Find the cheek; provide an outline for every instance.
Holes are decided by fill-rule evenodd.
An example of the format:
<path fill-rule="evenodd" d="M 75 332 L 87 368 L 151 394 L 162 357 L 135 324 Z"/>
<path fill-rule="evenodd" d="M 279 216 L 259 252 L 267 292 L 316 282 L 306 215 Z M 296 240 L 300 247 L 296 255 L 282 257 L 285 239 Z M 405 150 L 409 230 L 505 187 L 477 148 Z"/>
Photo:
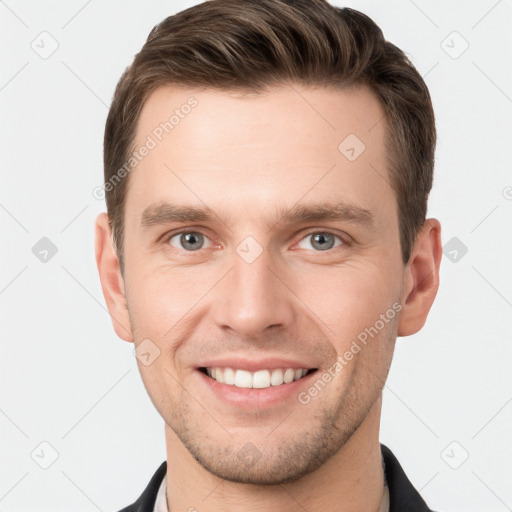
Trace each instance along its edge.
<path fill-rule="evenodd" d="M 179 272 L 174 277 L 161 271 L 151 273 L 138 267 L 139 274 L 126 272 L 130 277 L 126 292 L 129 312 L 137 348 L 137 363 L 145 388 L 155 407 L 161 415 L 170 414 L 165 409 L 167 403 L 177 403 L 180 399 L 181 388 L 178 384 L 183 377 L 183 372 L 177 352 L 184 337 L 183 327 L 186 323 L 186 315 L 193 304 L 194 287 L 188 287 L 179 278 Z"/>
<path fill-rule="evenodd" d="M 160 338 L 164 337 L 171 338 L 176 326 L 190 313 L 201 298 L 208 290 L 208 276 L 203 272 L 199 273 L 197 268 L 187 267 L 189 268 L 156 268 L 147 270 L 139 269 L 137 273 L 130 274 L 131 280 L 127 292 L 130 313 L 134 320 L 138 331 L 138 337 L 143 336 Z"/>
<path fill-rule="evenodd" d="M 338 352 L 345 349 L 359 334 L 372 327 L 379 320 L 381 315 L 392 309 L 387 318 L 386 328 L 391 315 L 395 316 L 395 312 L 392 308 L 399 293 L 398 276 L 393 277 L 392 272 L 382 267 L 382 263 L 373 264 L 367 260 L 363 262 L 348 263 L 336 268 L 319 267 L 316 271 L 312 269 L 303 273 L 301 279 L 297 283 L 298 296 L 303 299 L 308 309 L 314 313 L 314 317 L 331 329 L 326 332 Z M 378 327 L 384 330 L 379 322 Z"/>

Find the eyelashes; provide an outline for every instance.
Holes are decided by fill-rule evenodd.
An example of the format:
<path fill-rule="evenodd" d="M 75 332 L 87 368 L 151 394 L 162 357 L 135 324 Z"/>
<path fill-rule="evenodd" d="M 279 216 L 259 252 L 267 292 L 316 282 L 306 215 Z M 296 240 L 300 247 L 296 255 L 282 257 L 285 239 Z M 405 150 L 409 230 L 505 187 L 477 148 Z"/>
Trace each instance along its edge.
<path fill-rule="evenodd" d="M 187 230 L 170 236 L 166 238 L 168 244 L 178 249 L 183 250 L 187 252 L 197 252 L 197 250 L 189 250 L 182 246 L 181 247 L 177 247 L 171 243 L 171 240 L 178 237 L 178 243 L 180 244 L 184 243 L 190 246 L 196 244 L 198 240 L 201 242 L 200 247 L 195 249 L 202 249 L 204 244 L 204 240 L 210 240 L 207 236 L 200 232 L 196 231 Z"/>
<path fill-rule="evenodd" d="M 196 253 L 201 251 L 201 249 L 208 249 L 215 245 L 204 232 L 196 230 L 189 229 L 178 232 L 165 235 L 164 240 L 165 244 L 183 253 Z M 294 246 L 303 246 L 299 248 L 319 253 L 330 253 L 334 250 L 345 245 L 349 245 L 347 241 L 339 234 L 326 230 L 315 229 L 305 234 L 302 237 Z"/>
<path fill-rule="evenodd" d="M 329 243 L 323 248 L 319 249 L 318 252 L 325 252 L 345 244 L 343 240 L 339 235 L 326 231 L 314 231 L 304 236 L 299 242 L 300 243 L 306 240 L 311 239 L 311 237 L 318 238 L 313 242 L 318 244 L 323 245 L 321 241 L 324 241 L 330 237 L 332 239 L 338 239 L 341 243 L 337 245 L 330 245 Z M 314 250 L 316 251 L 315 247 L 311 244 Z"/>

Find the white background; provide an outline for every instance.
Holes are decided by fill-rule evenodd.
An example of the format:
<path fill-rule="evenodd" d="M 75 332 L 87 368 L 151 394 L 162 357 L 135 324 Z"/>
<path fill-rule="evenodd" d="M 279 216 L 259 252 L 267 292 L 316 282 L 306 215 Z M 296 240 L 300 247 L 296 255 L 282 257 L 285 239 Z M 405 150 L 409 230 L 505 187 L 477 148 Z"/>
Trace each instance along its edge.
<path fill-rule="evenodd" d="M 117 80 L 144 42 L 151 28 L 165 17 L 197 3 L 193 1 L 0 1 L 0 51 L 1 162 L 0 217 L 3 246 L 0 270 L 0 511 L 116 511 L 135 500 L 165 457 L 163 421 L 151 404 L 140 378 L 130 344 L 117 339 L 105 308 L 93 255 L 93 221 L 105 205 L 92 196 L 92 189 L 102 183 L 102 138 L 107 111 Z M 434 188 L 431 195 L 429 215 L 442 221 L 444 244 L 455 236 L 469 251 L 455 263 L 443 256 L 440 290 L 424 330 L 414 336 L 399 339 L 384 398 L 381 440 L 393 450 L 411 480 L 432 508 L 444 512 L 512 511 L 512 397 L 511 368 L 512 251 L 510 223 L 512 208 L 511 144 L 512 76 L 510 71 L 512 2 L 508 0 L 456 1 L 397 0 L 382 2 L 368 0 L 344 3 L 366 13 L 381 26 L 386 37 L 407 52 L 429 86 L 436 111 L 439 137 Z M 60 45 L 51 56 L 43 60 L 30 46 L 44 30 Z M 46 264 L 35 257 L 31 248 L 43 237 L 48 237 L 59 250 Z M 47 470 L 36 464 L 50 461 L 52 450 L 41 442 L 48 442 L 59 456 Z M 466 40 L 470 47 L 457 58 L 452 58 L 464 48 Z"/>

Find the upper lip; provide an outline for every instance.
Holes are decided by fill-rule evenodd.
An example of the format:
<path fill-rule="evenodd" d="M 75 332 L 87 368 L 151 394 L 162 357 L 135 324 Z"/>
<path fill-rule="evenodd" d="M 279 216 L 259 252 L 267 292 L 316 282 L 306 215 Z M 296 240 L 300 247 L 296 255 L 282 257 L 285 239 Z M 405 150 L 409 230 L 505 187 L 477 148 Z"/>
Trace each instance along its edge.
<path fill-rule="evenodd" d="M 217 359 L 205 361 L 198 365 L 198 368 L 228 368 L 239 369 L 253 372 L 262 369 L 289 369 L 312 369 L 317 367 L 308 363 L 290 359 L 288 358 L 278 358 L 276 357 L 260 359 L 247 359 L 247 357 L 225 357 Z"/>

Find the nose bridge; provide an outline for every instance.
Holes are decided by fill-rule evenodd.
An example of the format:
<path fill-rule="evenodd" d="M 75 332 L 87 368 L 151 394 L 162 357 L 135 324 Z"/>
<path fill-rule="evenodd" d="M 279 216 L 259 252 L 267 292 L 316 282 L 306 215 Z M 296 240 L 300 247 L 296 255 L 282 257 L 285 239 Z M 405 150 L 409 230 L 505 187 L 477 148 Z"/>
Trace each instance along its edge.
<path fill-rule="evenodd" d="M 229 328 L 237 332 L 239 336 L 248 337 L 256 337 L 271 326 L 278 327 L 283 327 L 291 323 L 293 313 L 291 295 L 278 277 L 274 269 L 276 265 L 269 250 L 264 248 L 253 237 L 247 237 L 237 247 L 232 256 L 232 269 L 223 281 L 222 288 L 218 290 L 214 314 L 217 325 L 224 329 Z"/>

